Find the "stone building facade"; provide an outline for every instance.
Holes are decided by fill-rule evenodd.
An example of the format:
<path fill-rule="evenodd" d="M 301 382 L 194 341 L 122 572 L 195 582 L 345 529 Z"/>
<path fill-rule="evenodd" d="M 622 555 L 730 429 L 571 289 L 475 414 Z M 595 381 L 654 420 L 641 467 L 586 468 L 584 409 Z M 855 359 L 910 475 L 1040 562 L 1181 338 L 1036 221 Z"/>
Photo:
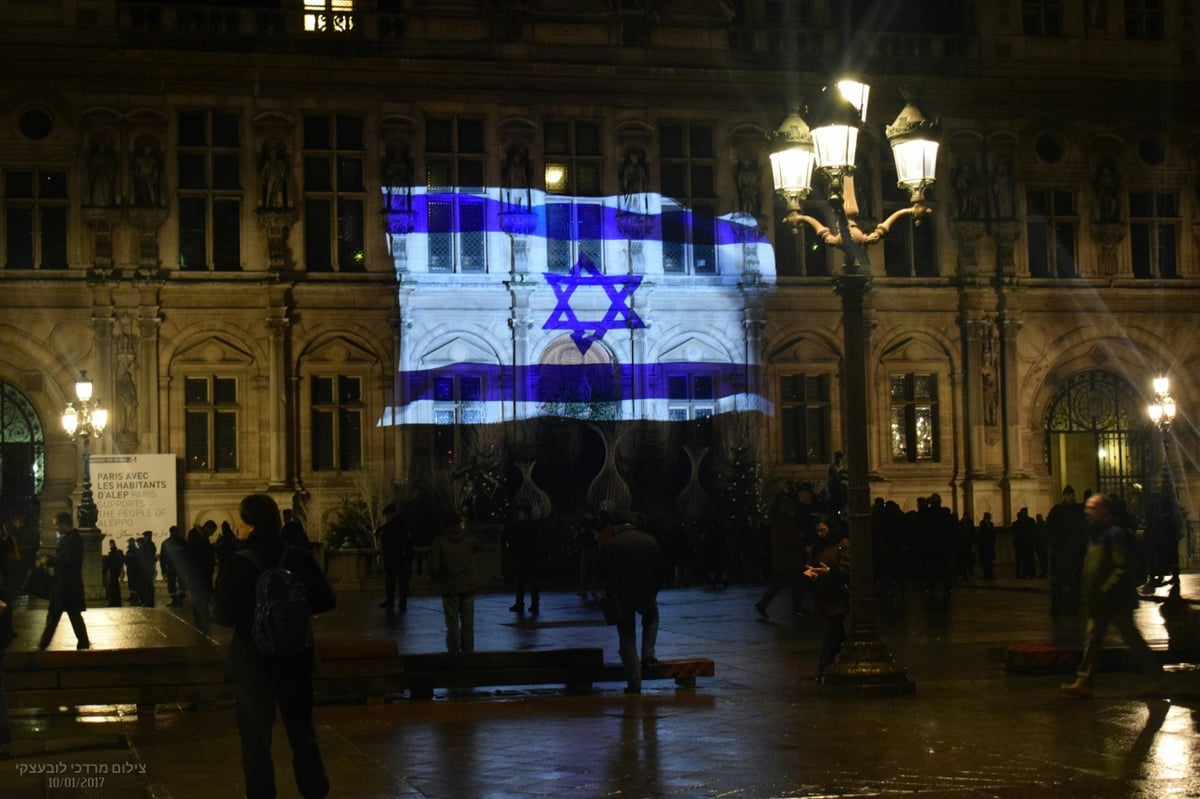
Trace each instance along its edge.
<path fill-rule="evenodd" d="M 830 285 L 841 255 L 783 224 L 767 161 L 773 132 L 791 106 L 816 95 L 836 68 L 853 68 L 874 86 L 855 180 L 864 228 L 903 205 L 883 130 L 911 93 L 943 124 L 934 213 L 917 228 L 903 220 L 871 250 L 872 288 L 867 297 L 871 492 L 908 506 L 936 491 L 957 512 L 1009 520 L 1022 505 L 1044 513 L 1067 483 L 1122 493 L 1135 504 L 1159 483 L 1164 446 L 1144 415 L 1153 376 L 1169 374 L 1180 411 L 1165 451 L 1184 508 L 1196 508 L 1196 308 L 1200 285 L 1200 122 L 1196 21 L 1190 5 L 1108 1 L 894 3 L 771 0 L 626 2 L 269 0 L 237 4 L 77 0 L 0 3 L 0 377 L 4 400 L 3 491 L 9 513 L 35 498 L 44 519 L 79 495 L 80 455 L 57 421 L 83 369 L 113 412 L 96 452 L 168 452 L 181 458 L 182 524 L 228 516 L 244 493 L 339 497 L 373 484 L 461 468 L 481 439 L 522 442 L 516 460 L 570 467 L 529 424 L 544 415 L 573 417 L 602 431 L 615 420 L 674 424 L 664 496 L 693 496 L 688 460 L 747 450 L 770 480 L 821 480 L 845 438 L 841 420 L 841 306 Z M 602 495 L 637 504 L 644 478 L 585 494 L 613 464 L 593 451 L 574 477 L 581 497 L 560 504 L 579 509 Z M 558 386 L 556 366 L 589 380 Z M 808 212 L 826 213 L 815 190 Z"/>

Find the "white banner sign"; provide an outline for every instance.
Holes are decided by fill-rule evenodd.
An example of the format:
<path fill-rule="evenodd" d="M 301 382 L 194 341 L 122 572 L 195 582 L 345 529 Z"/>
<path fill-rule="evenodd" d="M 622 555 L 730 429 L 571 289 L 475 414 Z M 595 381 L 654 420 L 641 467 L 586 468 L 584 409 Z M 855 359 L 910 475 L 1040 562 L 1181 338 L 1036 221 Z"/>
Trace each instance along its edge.
<path fill-rule="evenodd" d="M 140 537 L 145 530 L 152 531 L 154 540 L 158 543 L 167 537 L 169 527 L 177 523 L 176 456 L 172 454 L 135 454 L 131 455 L 92 455 L 90 465 L 94 499 L 99 511 L 97 526 L 104 535 L 113 537 L 121 544 L 131 537 Z"/>

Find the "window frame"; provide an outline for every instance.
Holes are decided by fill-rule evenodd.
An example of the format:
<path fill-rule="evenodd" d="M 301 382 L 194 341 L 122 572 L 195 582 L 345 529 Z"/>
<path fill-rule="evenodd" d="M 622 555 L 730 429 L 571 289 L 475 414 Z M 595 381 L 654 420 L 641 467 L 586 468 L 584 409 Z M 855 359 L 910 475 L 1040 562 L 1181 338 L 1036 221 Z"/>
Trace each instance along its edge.
<path fill-rule="evenodd" d="M 720 274 L 716 230 L 718 197 L 718 171 L 720 166 L 716 150 L 716 124 L 699 120 L 674 119 L 659 121 L 657 138 L 661 195 L 661 236 L 664 274 L 716 276 Z M 703 130 L 707 135 L 707 152 L 697 152 L 697 134 Z M 676 146 L 669 147 L 667 132 L 678 129 Z"/>
<path fill-rule="evenodd" d="M 5 167 L 0 172 L 3 177 L 3 191 L 0 197 L 3 213 L 0 217 L 0 240 L 3 244 L 3 265 L 6 270 L 61 270 L 69 268 L 70 220 L 70 203 L 68 169 L 34 165 L 26 167 Z M 27 265 L 17 265 L 13 263 L 12 249 L 13 237 L 9 234 L 17 213 L 24 211 L 28 214 L 28 234 L 29 261 Z M 29 174 L 29 197 L 11 196 L 9 182 L 12 175 Z M 46 263 L 49 238 L 56 238 L 55 247 L 61 254 L 61 263 Z M 61 186 L 61 196 L 46 195 L 41 189 L 52 176 L 54 184 Z M 47 228 L 52 210 L 61 217 L 59 235 L 52 236 L 53 231 Z"/>
<path fill-rule="evenodd" d="M 308 471 L 314 474 L 342 474 L 350 472 L 360 472 L 365 468 L 366 436 L 364 421 L 367 417 L 366 392 L 369 386 L 367 375 L 342 369 L 310 373 L 305 377 L 306 403 L 309 410 Z M 329 416 L 328 466 L 318 462 L 318 453 L 323 451 L 317 440 L 325 429 L 317 423 L 318 415 Z M 357 383 L 357 399 L 343 399 L 343 381 Z M 318 399 L 317 381 L 330 381 L 329 400 Z"/>
<path fill-rule="evenodd" d="M 940 372 L 930 370 L 888 371 L 888 404 L 889 460 L 896 464 L 923 464 L 940 463 L 940 437 L 942 427 L 940 401 Z M 930 429 L 928 436 L 929 442 L 929 454 L 922 455 L 918 446 L 918 414 L 923 407 L 929 411 Z M 932 387 L 932 395 L 928 397 L 917 396 L 917 378 L 926 378 Z M 900 452 L 896 424 L 898 411 L 903 415 L 903 456 Z M 903 381 L 903 397 L 897 398 L 895 388 L 897 378 Z"/>
<path fill-rule="evenodd" d="M 215 108 L 181 108 L 176 113 L 177 218 L 179 249 L 178 268 L 187 272 L 242 271 L 243 265 L 241 220 L 244 201 L 244 188 L 242 178 L 243 159 L 241 117 L 238 112 Z M 185 117 L 203 116 L 203 143 L 185 143 Z M 201 265 L 188 265 L 187 252 L 192 246 L 187 240 L 201 237 L 204 254 Z M 218 120 L 227 123 L 237 136 L 234 143 L 216 143 L 214 133 Z M 189 177 L 194 171 L 186 165 L 193 159 L 204 159 L 200 185 L 189 185 Z M 228 172 L 235 177 L 236 186 L 220 186 L 218 175 Z M 233 168 L 218 169 L 227 159 L 232 159 Z M 236 262 L 226 262 L 236 252 Z M 198 221 L 197 208 L 202 219 Z"/>
<path fill-rule="evenodd" d="M 1079 224 L 1078 201 L 1074 188 L 1055 186 L 1037 186 L 1027 188 L 1025 196 L 1027 251 L 1030 277 L 1052 279 L 1071 279 L 1080 277 L 1079 268 Z M 1065 263 L 1060 254 L 1059 242 L 1069 238 L 1061 233 L 1068 227 L 1070 231 L 1069 239 L 1070 245 L 1069 262 Z M 1049 201 L 1046 205 L 1046 213 L 1037 213 L 1034 201 L 1034 193 L 1043 194 Z M 1058 207 L 1060 198 L 1070 198 L 1070 212 L 1060 211 Z M 1035 259 L 1035 244 L 1038 240 L 1043 243 L 1041 257 Z M 1063 274 L 1063 265 L 1069 267 L 1069 274 Z M 1043 231 L 1037 236 L 1034 231 Z"/>
<path fill-rule="evenodd" d="M 433 451 L 435 462 L 448 466 L 457 464 L 465 446 L 465 428 L 487 423 L 487 413 L 485 401 L 487 385 L 486 376 L 474 373 L 432 375 L 433 417 Z M 451 390 L 448 398 L 439 398 L 438 383 L 450 380 Z M 464 382 L 474 383 L 473 391 L 464 391 Z M 472 403 L 479 403 L 478 409 L 471 407 Z M 443 457 L 443 453 L 447 453 L 449 457 Z M 470 398 L 471 394 L 475 395 L 475 399 Z"/>
<path fill-rule="evenodd" d="M 425 120 L 425 184 L 427 192 L 438 195 L 438 199 L 427 201 L 428 260 L 427 268 L 430 273 L 487 273 L 488 267 L 487 206 L 485 202 L 488 130 L 485 118 L 464 115 L 431 116 Z M 447 125 L 445 149 L 433 149 L 435 136 L 431 133 L 433 125 Z M 435 226 L 432 207 L 446 205 L 445 221 L 438 220 Z M 469 172 L 478 173 L 478 184 L 463 185 L 469 165 Z M 448 183 L 436 182 L 434 165 L 440 165 Z M 478 132 L 467 132 L 467 127 L 478 127 Z M 477 140 L 478 149 L 472 149 L 472 142 Z"/>
<path fill-rule="evenodd" d="M 241 398 L 242 376 L 225 372 L 209 373 L 192 372 L 181 375 L 182 416 L 184 421 L 181 433 L 185 474 L 223 474 L 242 472 L 242 457 L 240 437 L 242 433 L 243 404 Z M 192 416 L 202 416 L 205 420 L 204 462 L 199 465 L 194 465 L 195 455 L 192 449 Z M 221 434 L 219 430 L 221 417 L 232 417 L 233 431 L 227 434 L 232 444 L 232 463 L 221 459 Z M 192 383 L 205 382 L 206 392 L 204 402 L 192 402 L 189 398 Z M 219 383 L 233 384 L 233 402 L 223 402 L 218 395 Z"/>
<path fill-rule="evenodd" d="M 1179 277 L 1181 219 L 1179 213 L 1179 198 L 1177 192 L 1142 189 L 1129 191 L 1129 210 L 1131 265 L 1134 277 L 1140 279 L 1175 279 Z M 1149 207 L 1149 213 L 1140 213 L 1141 209 Z"/>
<path fill-rule="evenodd" d="M 331 112 L 303 114 L 301 160 L 304 182 L 301 201 L 304 209 L 304 254 L 306 271 L 319 274 L 340 273 L 360 273 L 367 271 L 366 222 L 368 193 L 366 188 L 367 168 L 366 127 L 363 115 Z M 310 141 L 309 125 L 324 124 L 322 141 Z M 342 142 L 350 135 L 342 133 L 343 125 L 357 125 L 357 140 Z M 318 181 L 316 175 L 323 172 L 324 180 Z M 315 224 L 317 219 L 323 219 L 323 226 Z"/>
<path fill-rule="evenodd" d="M 780 462 L 786 465 L 804 465 L 827 464 L 831 462 L 833 412 L 831 388 L 834 382 L 832 373 L 786 370 L 777 377 L 780 435 L 779 452 Z M 814 411 L 821 416 L 818 451 L 812 452 L 809 430 L 812 426 L 809 417 Z M 792 399 L 784 384 L 789 381 L 797 381 L 803 390 Z M 809 381 L 817 381 L 813 387 L 819 395 L 815 398 L 809 396 Z M 800 424 L 789 423 L 789 416 L 795 416 Z M 794 433 L 789 436 L 789 426 Z M 789 448 L 789 438 L 793 445 Z"/>

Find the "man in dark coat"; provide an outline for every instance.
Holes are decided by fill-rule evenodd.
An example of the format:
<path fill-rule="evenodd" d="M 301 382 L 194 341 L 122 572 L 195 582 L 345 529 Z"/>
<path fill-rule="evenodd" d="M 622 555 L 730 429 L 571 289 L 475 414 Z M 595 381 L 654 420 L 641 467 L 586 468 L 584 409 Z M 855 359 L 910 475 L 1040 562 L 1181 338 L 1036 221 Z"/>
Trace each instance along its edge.
<path fill-rule="evenodd" d="M 70 513 L 60 512 L 55 516 L 54 525 L 59 537 L 55 555 L 45 556 L 43 565 L 54 568 L 54 576 L 44 630 L 38 644 L 38 649 L 43 650 L 48 647 L 63 613 L 67 614 L 77 640 L 77 649 L 84 650 L 91 648 L 88 633 L 82 614 L 85 609 L 85 598 L 83 578 L 83 542 L 79 531 L 74 527 Z"/>
<path fill-rule="evenodd" d="M 598 559 L 599 572 L 605 583 L 608 595 L 616 597 L 620 607 L 618 623 L 619 651 L 627 682 L 626 693 L 636 694 L 641 692 L 641 666 L 657 663 L 655 648 L 659 623 L 657 596 L 664 568 L 664 558 L 656 539 L 629 523 L 617 525 L 615 532 L 601 544 Z M 636 630 L 636 615 L 642 616 L 641 658 L 639 662 Z"/>
<path fill-rule="evenodd" d="M 158 570 L 158 555 L 157 548 L 153 541 L 153 532 L 147 529 L 138 543 L 138 553 L 140 557 L 143 571 L 143 580 L 140 592 L 141 606 L 155 608 L 156 581 Z"/>
<path fill-rule="evenodd" d="M 1084 514 L 1084 506 L 1076 502 L 1075 490 L 1068 484 L 1062 491 L 1062 501 L 1049 510 L 1046 521 L 1050 559 L 1050 616 L 1077 616 L 1080 608 L 1080 583 L 1082 566 L 1087 540 L 1087 524 Z"/>
<path fill-rule="evenodd" d="M 396 504 L 390 504 L 384 508 L 385 522 L 375 532 L 383 562 L 386 596 L 379 606 L 386 609 L 389 613 L 396 609 L 402 612 L 406 612 L 410 581 L 412 548 L 407 520 Z"/>
<path fill-rule="evenodd" d="M 144 590 L 144 583 L 145 579 L 142 559 L 137 548 L 136 539 L 129 538 L 124 555 L 127 581 L 129 592 L 128 602 L 132 606 L 138 606 L 142 604 L 141 595 Z"/>
<path fill-rule="evenodd" d="M 220 624 L 234 628 L 225 663 L 233 681 L 247 797 L 254 799 L 276 796 L 274 767 L 271 754 L 272 732 L 277 707 L 292 750 L 292 762 L 298 793 L 306 799 L 320 799 L 329 793 L 329 784 L 313 725 L 313 675 L 316 654 L 312 648 L 295 656 L 271 656 L 261 653 L 255 644 L 252 629 L 256 606 L 256 587 L 260 571 L 251 558 L 235 555 L 222 564 L 215 593 L 214 618 Z M 275 568 L 283 556 L 286 547 L 280 535 L 282 523 L 277 503 L 265 494 L 244 497 L 239 508 L 235 537 L 267 568 Z M 335 607 L 335 595 L 319 566 L 307 550 L 290 547 L 284 565 L 303 582 L 310 611 L 315 615 Z"/>
<path fill-rule="evenodd" d="M 515 601 L 509 610 L 513 612 L 525 613 L 524 601 L 527 589 L 530 597 L 529 612 L 536 615 L 539 611 L 540 599 L 540 577 L 542 553 L 542 546 L 539 527 L 532 517 L 532 507 L 525 505 L 517 508 L 515 520 L 503 530 L 502 541 L 505 552 L 509 559 L 515 580 Z"/>
<path fill-rule="evenodd" d="M 125 564 L 125 557 L 114 539 L 109 539 L 109 551 L 105 554 L 102 567 L 106 592 L 107 607 L 122 607 L 120 580 Z"/>
<path fill-rule="evenodd" d="M 1150 680 L 1143 693 L 1148 696 L 1155 696 L 1166 690 L 1167 684 L 1162 667 L 1138 629 L 1132 613 L 1138 605 L 1138 581 L 1131 566 L 1135 557 L 1133 550 L 1138 544 L 1132 531 L 1122 527 L 1114 516 L 1112 499 L 1098 492 L 1086 500 L 1084 509 L 1090 537 L 1083 568 L 1083 601 L 1089 618 L 1083 653 L 1075 681 L 1061 685 L 1062 692 L 1085 699 L 1092 695 L 1093 681 L 1109 625 L 1115 627 L 1128 647 L 1134 659 Z"/>

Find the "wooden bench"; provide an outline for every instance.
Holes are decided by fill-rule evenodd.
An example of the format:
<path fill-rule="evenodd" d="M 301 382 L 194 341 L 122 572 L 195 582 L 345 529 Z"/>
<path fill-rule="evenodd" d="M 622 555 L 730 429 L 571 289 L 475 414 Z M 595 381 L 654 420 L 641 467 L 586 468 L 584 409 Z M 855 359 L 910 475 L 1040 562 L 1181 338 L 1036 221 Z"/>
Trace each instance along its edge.
<path fill-rule="evenodd" d="M 401 655 L 404 666 L 404 680 L 413 699 L 431 698 L 435 687 L 457 690 L 479 687 L 552 684 L 564 686 L 568 693 L 587 692 L 595 682 L 617 682 L 626 680 L 621 663 L 604 663 L 602 648 L 569 648 L 565 649 L 479 652 L 464 654 Z M 680 687 L 694 687 L 696 677 L 715 675 L 714 661 L 704 658 L 662 660 L 642 668 L 642 680 L 671 679 Z"/>
<path fill-rule="evenodd" d="M 155 705 L 208 706 L 233 700 L 232 686 L 225 677 L 225 646 L 173 646 L 123 650 L 59 651 L 38 652 L 10 650 L 6 655 L 7 683 L 11 707 L 77 707 L 83 705 L 136 705 L 139 712 L 151 712 Z M 403 690 L 402 669 L 394 641 L 336 641 L 319 644 L 319 666 L 314 682 L 318 702 L 357 701 L 382 701 L 385 695 Z"/>
<path fill-rule="evenodd" d="M 348 640 L 320 642 L 314 685 L 318 703 L 381 702 L 408 692 L 413 699 L 431 698 L 435 688 L 462 689 L 493 686 L 562 685 L 568 693 L 589 691 L 594 683 L 625 681 L 620 663 L 604 663 L 602 647 L 480 652 L 461 655 L 442 653 L 399 655 L 395 641 Z M 30 652 L 10 650 L 6 655 L 7 687 L 12 708 L 77 707 L 91 705 L 135 705 L 139 712 L 152 712 L 155 706 L 207 707 L 233 701 L 233 689 L 225 674 L 225 647 L 208 645 L 112 650 Z M 713 676 L 714 662 L 707 659 L 665 660 L 643 668 L 643 680 L 673 679 L 678 686 L 693 687 L 697 676 Z"/>

